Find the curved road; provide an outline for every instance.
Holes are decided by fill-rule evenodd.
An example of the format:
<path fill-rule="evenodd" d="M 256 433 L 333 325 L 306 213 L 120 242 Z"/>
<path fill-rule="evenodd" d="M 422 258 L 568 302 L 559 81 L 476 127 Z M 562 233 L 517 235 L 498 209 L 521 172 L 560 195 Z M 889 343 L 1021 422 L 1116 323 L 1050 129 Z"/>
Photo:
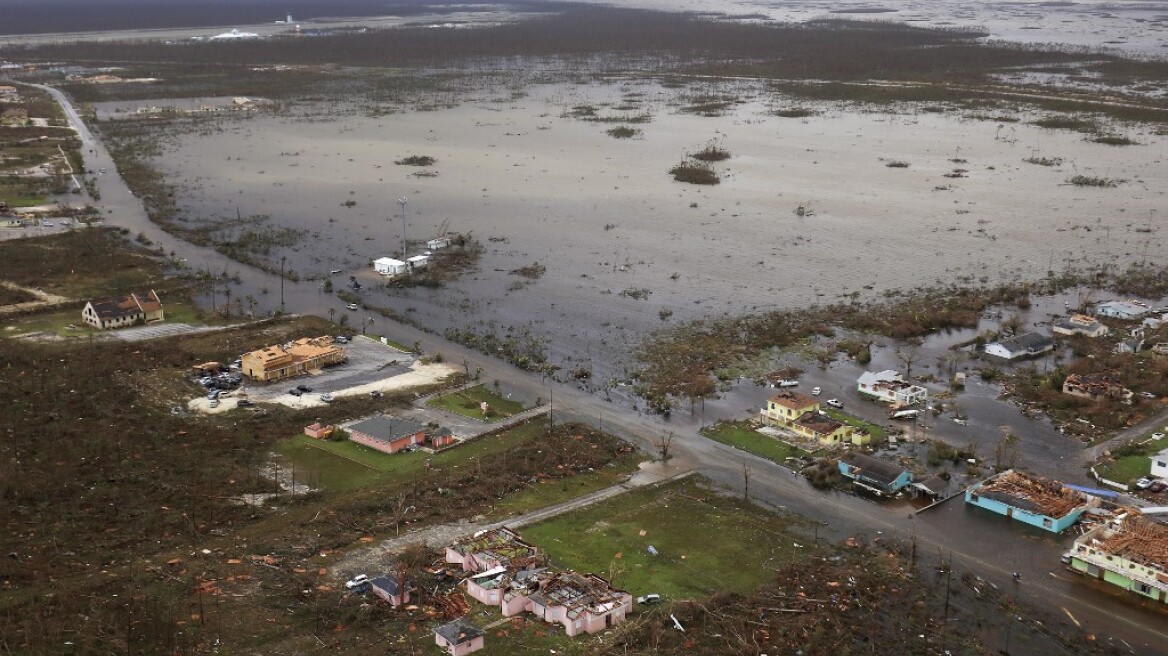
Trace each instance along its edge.
<path fill-rule="evenodd" d="M 1026 583 L 1015 587 L 1019 597 L 1058 616 L 1069 612 L 1088 632 L 1123 639 L 1133 653 L 1163 654 L 1168 638 L 1164 613 L 1092 588 L 1087 582 L 1058 568 L 1058 556 L 1070 542 L 1070 537 L 1038 539 L 1002 517 L 968 509 L 959 498 L 916 516 L 907 506 L 882 505 L 848 494 L 820 492 L 782 466 L 699 436 L 697 420 L 680 413 L 670 421 L 637 412 L 566 384 L 554 384 L 541 377 L 411 327 L 386 320 L 380 327 L 398 343 L 418 343 L 425 351 L 442 353 L 448 361 L 468 361 L 470 368 L 481 367 L 484 377 L 503 380 L 530 397 L 554 398 L 555 419 L 577 419 L 595 424 L 652 452 L 663 434 L 673 433 L 671 474 L 694 469 L 722 486 L 742 492 L 745 467 L 749 468 L 749 494 L 754 501 L 824 522 L 824 536 L 836 539 L 853 535 L 870 539 L 915 537 L 921 554 L 945 554 L 960 569 L 971 569 L 998 586 L 1011 586 L 1009 572 L 1022 571 Z M 40 85 L 60 102 L 81 135 L 90 169 L 106 168 L 111 173 L 96 177 L 108 222 L 142 235 L 197 268 L 239 275 L 247 288 L 282 290 L 287 311 L 326 316 L 328 307 L 340 307 L 335 296 L 323 294 L 315 282 L 280 281 L 278 277 L 231 260 L 218 253 L 172 237 L 150 222 L 142 205 L 115 171 L 113 160 L 101 142 L 88 130 L 63 92 Z M 268 293 L 261 299 L 272 311 L 280 305 L 275 293 Z"/>

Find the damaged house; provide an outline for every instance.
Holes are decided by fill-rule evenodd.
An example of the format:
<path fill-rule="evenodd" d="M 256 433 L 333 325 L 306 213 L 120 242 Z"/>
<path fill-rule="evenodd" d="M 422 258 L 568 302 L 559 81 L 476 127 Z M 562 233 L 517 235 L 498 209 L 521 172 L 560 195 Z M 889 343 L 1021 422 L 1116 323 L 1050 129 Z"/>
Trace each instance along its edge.
<path fill-rule="evenodd" d="M 892 496 L 912 483 L 912 472 L 895 464 L 860 453 L 847 453 L 839 459 L 838 467 L 841 475 L 852 480 L 855 485 L 882 496 Z"/>
<path fill-rule="evenodd" d="M 445 559 L 447 563 L 460 565 L 465 572 L 482 572 L 499 569 L 512 570 L 525 569 L 538 564 L 540 560 L 538 550 L 521 539 L 518 533 L 505 527 L 479 532 L 472 535 L 461 538 L 446 547 Z"/>
<path fill-rule="evenodd" d="M 1070 569 L 1149 599 L 1168 605 L 1168 526 L 1155 522 L 1140 514 L 1119 517 L 1116 521 L 1101 524 L 1075 540 L 1071 555 Z"/>
<path fill-rule="evenodd" d="M 887 370 L 879 372 L 866 372 L 857 379 L 857 390 L 865 397 L 903 407 L 927 402 L 928 393 L 926 388 L 904 381 L 900 373 L 894 370 Z"/>
<path fill-rule="evenodd" d="M 545 569 L 523 570 L 513 573 L 500 568 L 473 576 L 467 582 L 467 593 L 482 603 L 498 606 L 505 617 L 528 611 L 546 622 L 561 624 L 568 636 L 597 633 L 613 626 L 624 620 L 632 605 L 632 594 L 613 588 L 605 579 L 593 574 L 583 574 L 572 571 L 555 572 Z"/>
<path fill-rule="evenodd" d="M 1085 495 L 1051 479 L 1011 469 L 991 477 L 967 489 L 965 493 L 966 503 L 1054 533 L 1060 533 L 1077 522 L 1082 514 L 1088 509 L 1089 503 Z"/>
<path fill-rule="evenodd" d="M 1109 374 L 1070 374 L 1064 381 L 1062 388 L 1063 393 L 1092 400 L 1130 400 L 1133 395 L 1132 391 L 1122 386 L 1117 377 Z"/>

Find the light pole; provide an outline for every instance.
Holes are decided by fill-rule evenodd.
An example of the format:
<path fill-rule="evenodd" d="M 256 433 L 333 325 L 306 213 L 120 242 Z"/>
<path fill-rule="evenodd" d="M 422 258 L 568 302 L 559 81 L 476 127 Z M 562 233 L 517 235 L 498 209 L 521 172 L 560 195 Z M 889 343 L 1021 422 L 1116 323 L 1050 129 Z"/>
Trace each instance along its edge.
<path fill-rule="evenodd" d="M 399 197 L 397 200 L 401 207 L 402 230 L 401 233 L 401 251 L 403 259 L 404 260 L 406 256 L 406 211 L 407 199 L 404 197 Z"/>
<path fill-rule="evenodd" d="M 281 296 L 280 309 L 280 313 L 283 314 L 285 310 L 284 293 L 284 270 L 286 258 L 285 256 L 281 256 L 280 283 L 280 292 Z"/>

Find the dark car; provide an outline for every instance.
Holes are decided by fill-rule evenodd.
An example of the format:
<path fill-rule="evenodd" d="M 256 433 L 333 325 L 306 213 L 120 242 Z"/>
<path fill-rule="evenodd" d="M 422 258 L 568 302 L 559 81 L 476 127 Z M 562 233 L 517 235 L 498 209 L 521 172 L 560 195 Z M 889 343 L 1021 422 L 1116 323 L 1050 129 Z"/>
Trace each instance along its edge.
<path fill-rule="evenodd" d="M 237 401 L 237 407 L 250 407 L 254 405 L 252 402 L 246 399 L 241 399 Z"/>
<path fill-rule="evenodd" d="M 299 385 L 295 388 L 302 393 L 308 393 L 312 392 L 312 388 L 306 385 L 301 384 L 303 385 Z"/>
<path fill-rule="evenodd" d="M 1159 493 L 1165 491 L 1168 487 L 1168 483 L 1162 480 L 1156 480 L 1149 486 L 1148 490 L 1153 493 Z"/>
<path fill-rule="evenodd" d="M 289 394 L 293 395 L 298 397 L 302 395 L 303 391 L 302 393 L 299 389 L 291 389 L 290 391 L 289 389 Z"/>
<path fill-rule="evenodd" d="M 370 397 L 373 398 L 381 398 L 384 394 L 380 391 L 375 390 L 370 392 Z"/>

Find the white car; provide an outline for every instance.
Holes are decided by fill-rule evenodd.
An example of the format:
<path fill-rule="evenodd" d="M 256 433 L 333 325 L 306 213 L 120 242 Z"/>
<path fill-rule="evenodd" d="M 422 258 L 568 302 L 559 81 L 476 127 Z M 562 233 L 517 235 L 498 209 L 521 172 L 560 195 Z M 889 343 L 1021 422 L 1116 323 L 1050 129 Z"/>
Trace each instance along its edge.
<path fill-rule="evenodd" d="M 1142 477 L 1136 481 L 1135 486 L 1138 490 L 1145 490 L 1149 488 L 1153 485 L 1154 482 L 1155 481 L 1147 477 Z"/>
<path fill-rule="evenodd" d="M 1165 433 L 1161 432 L 1156 432 L 1151 434 L 1151 438 L 1154 440 L 1159 440 L 1164 438 L 1165 437 Z"/>
<path fill-rule="evenodd" d="M 825 404 L 833 408 L 842 409 L 845 405 L 840 401 L 836 399 L 828 399 Z"/>
<path fill-rule="evenodd" d="M 818 396 L 820 395 L 822 391 L 820 387 L 814 387 L 811 391 L 811 395 L 814 396 Z"/>
<path fill-rule="evenodd" d="M 347 305 L 347 309 L 353 311 L 359 310 L 358 309 L 358 305 L 355 303 L 351 303 Z"/>
<path fill-rule="evenodd" d="M 777 387 L 791 387 L 798 386 L 799 382 L 793 379 L 782 379 L 777 382 Z"/>
<path fill-rule="evenodd" d="M 327 403 L 331 403 L 334 401 L 334 397 L 330 394 L 327 393 L 320 395 L 320 401 Z"/>
<path fill-rule="evenodd" d="M 369 583 L 369 577 L 365 574 L 359 574 L 345 583 L 345 587 L 351 590 L 365 585 Z"/>

